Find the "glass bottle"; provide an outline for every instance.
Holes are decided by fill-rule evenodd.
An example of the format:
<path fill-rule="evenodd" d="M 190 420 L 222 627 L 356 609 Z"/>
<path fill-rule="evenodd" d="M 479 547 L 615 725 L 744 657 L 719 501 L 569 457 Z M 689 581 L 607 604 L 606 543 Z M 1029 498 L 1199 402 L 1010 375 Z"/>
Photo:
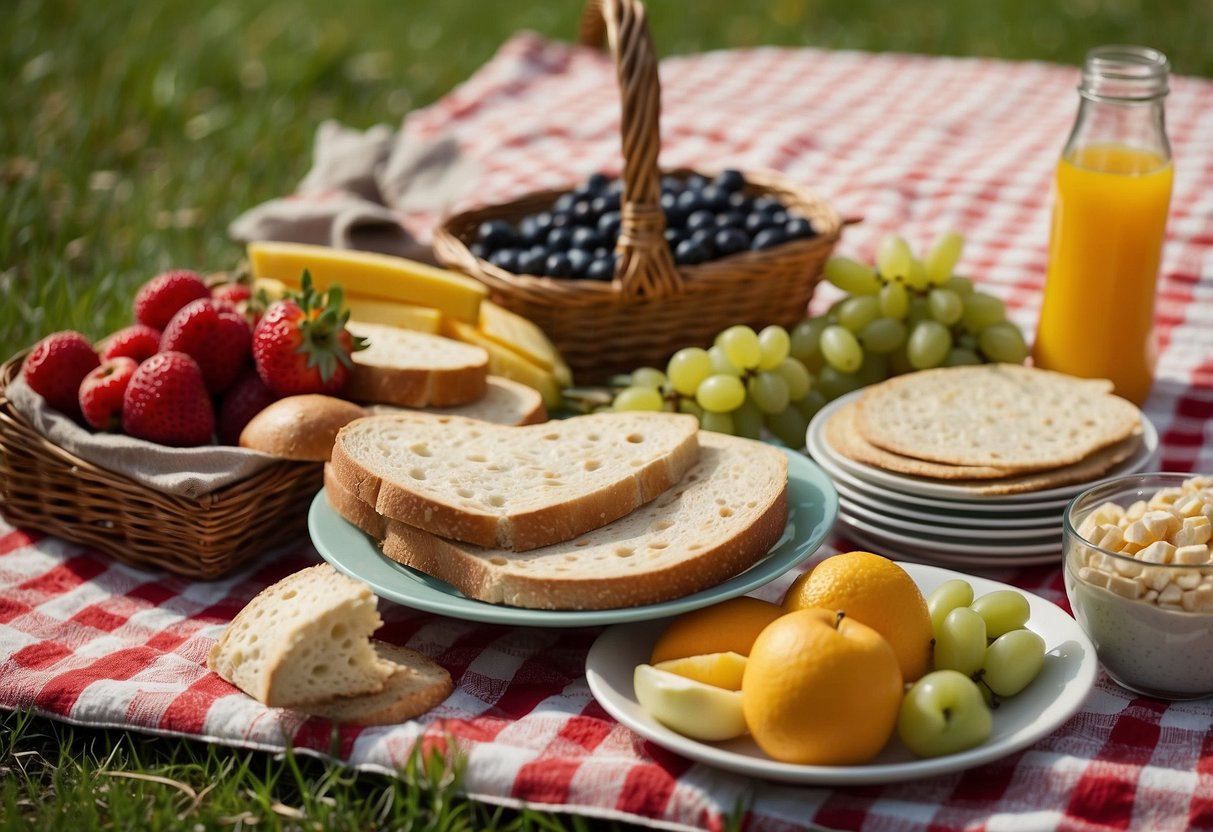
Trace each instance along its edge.
<path fill-rule="evenodd" d="M 1168 90 L 1169 66 L 1166 56 L 1154 49 L 1135 46 L 1104 46 L 1089 51 L 1083 67 L 1078 114 L 1055 171 L 1047 277 L 1033 350 L 1034 365 L 1082 377 L 1111 379 L 1117 394 L 1140 405 L 1147 397 L 1153 380 L 1155 357 L 1153 326 L 1155 291 L 1173 180 L 1171 154 L 1164 123 L 1164 100 Z"/>

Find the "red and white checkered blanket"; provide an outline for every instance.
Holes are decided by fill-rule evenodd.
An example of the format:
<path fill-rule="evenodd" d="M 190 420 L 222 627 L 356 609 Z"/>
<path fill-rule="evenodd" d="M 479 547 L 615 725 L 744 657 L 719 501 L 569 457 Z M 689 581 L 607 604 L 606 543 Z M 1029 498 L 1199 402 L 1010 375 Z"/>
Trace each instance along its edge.
<path fill-rule="evenodd" d="M 450 619 L 381 602 L 386 624 L 380 636 L 431 655 L 450 671 L 458 687 L 447 701 L 418 721 L 386 729 L 341 728 L 337 753 L 353 765 L 394 770 L 420 738 L 455 737 L 468 760 L 464 791 L 487 802 L 531 805 L 670 828 L 719 828 L 736 805 L 746 807 L 747 829 L 797 828 L 808 823 L 839 829 L 1213 829 L 1213 700 L 1172 704 L 1130 696 L 1103 676 L 1079 713 L 1053 734 L 1022 752 L 971 771 L 903 784 L 828 789 L 764 783 L 693 764 L 641 739 L 608 717 L 590 695 L 583 673 L 585 654 L 599 630 L 511 628 Z M 1013 320 L 1032 332 L 1045 267 L 1050 174 L 1074 115 L 1076 69 L 1038 64 L 785 49 L 752 49 L 674 58 L 663 61 L 663 164 L 778 168 L 865 221 L 847 231 L 840 251 L 868 259 L 881 235 L 896 229 L 918 247 L 953 228 L 968 239 L 962 269 L 1006 300 Z M 129 569 L 79 546 L 0 523 L 0 703 L 79 723 L 195 737 L 238 746 L 331 751 L 329 723 L 261 706 L 204 669 L 205 654 L 227 621 L 262 587 L 318 558 L 306 540 L 223 581 L 202 583 Z M 618 105 L 612 65 L 597 52 L 523 35 L 510 40 L 488 65 L 442 101 L 410 117 L 406 130 L 420 139 L 452 134 L 486 172 L 475 198 L 492 203 L 538 187 L 563 185 L 618 165 Z M 1213 470 L 1213 81 L 1174 78 L 1167 114 L 1177 173 L 1158 301 L 1161 353 L 1156 388 L 1145 409 L 1161 433 L 1163 470 Z M 989 572 L 1066 606 L 1059 567 Z M 409 215 L 404 224 L 424 237 L 434 218 Z M 790 574 L 758 594 L 774 598 L 792 578 Z M 815 311 L 836 297 L 824 286 L 813 301 Z M 837 539 L 822 554 L 848 545 Z"/>

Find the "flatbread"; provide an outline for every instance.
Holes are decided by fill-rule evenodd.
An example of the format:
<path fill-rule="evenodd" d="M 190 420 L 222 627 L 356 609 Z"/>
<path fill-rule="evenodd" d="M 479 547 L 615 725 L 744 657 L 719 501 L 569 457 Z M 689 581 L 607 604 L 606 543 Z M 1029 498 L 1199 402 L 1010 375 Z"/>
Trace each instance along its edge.
<path fill-rule="evenodd" d="M 1044 370 L 1006 363 L 934 369 L 906 374 L 867 388 L 859 403 L 855 426 L 864 439 L 878 447 L 903 456 L 952 465 L 993 466 L 1016 472 L 1044 470 L 1080 462 L 1098 450 L 1125 440 L 1141 427 L 1141 413 L 1135 405 L 1110 393 L 1111 384 L 1103 380 L 1086 380 Z"/>

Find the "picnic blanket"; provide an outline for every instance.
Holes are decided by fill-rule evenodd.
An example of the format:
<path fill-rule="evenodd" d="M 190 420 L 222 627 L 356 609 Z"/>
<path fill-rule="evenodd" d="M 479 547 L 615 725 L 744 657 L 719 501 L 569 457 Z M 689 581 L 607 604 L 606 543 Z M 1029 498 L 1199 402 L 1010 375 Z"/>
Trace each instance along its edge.
<path fill-rule="evenodd" d="M 1213 700 L 1173 704 L 1131 695 L 1102 675 L 1078 714 L 1054 733 L 1021 752 L 972 770 L 904 783 L 831 788 L 766 783 L 696 764 L 653 745 L 611 719 L 592 698 L 582 671 L 587 650 L 602 630 L 506 627 L 447 618 L 382 601 L 383 638 L 431 655 L 451 672 L 457 688 L 448 700 L 418 721 L 385 728 L 339 728 L 333 745 L 329 722 L 261 706 L 205 670 L 205 655 L 227 621 L 262 587 L 318 559 L 306 537 L 223 580 L 205 583 L 124 567 L 89 549 L 0 523 L 0 707 L 29 709 L 69 722 L 199 738 L 235 746 L 331 753 L 355 766 L 392 771 L 404 764 L 416 743 L 453 739 L 467 763 L 462 790 L 475 799 L 506 805 L 527 805 L 672 829 L 720 829 L 738 806 L 746 829 L 792 829 L 808 824 L 837 829 L 1213 829 Z M 775 168 L 832 200 L 843 214 L 864 217 L 845 233 L 839 253 L 870 259 L 882 234 L 897 230 L 919 247 L 950 228 L 963 232 L 968 242 L 961 269 L 1006 301 L 1012 320 L 1032 332 L 1044 276 L 1052 168 L 1075 113 L 1077 69 L 1043 64 L 760 47 L 666 59 L 661 65 L 663 164 Z M 407 117 L 400 139 L 421 145 L 451 139 L 479 173 L 476 188 L 451 207 L 503 200 L 532 189 L 578 182 L 596 170 L 618 171 L 618 108 L 612 63 L 597 51 L 522 34 L 510 40 L 486 66 L 441 101 Z M 1158 381 L 1144 409 L 1160 431 L 1162 470 L 1213 472 L 1213 82 L 1177 76 L 1167 107 L 1177 175 L 1157 305 L 1160 342 Z M 984 572 L 1066 607 L 1060 565 Z M 434 214 L 390 209 L 413 240 L 428 240 Z M 788 574 L 754 594 L 775 599 L 795 576 Z M 838 296 L 824 285 L 811 303 L 817 312 Z M 851 547 L 836 536 L 816 557 Z"/>

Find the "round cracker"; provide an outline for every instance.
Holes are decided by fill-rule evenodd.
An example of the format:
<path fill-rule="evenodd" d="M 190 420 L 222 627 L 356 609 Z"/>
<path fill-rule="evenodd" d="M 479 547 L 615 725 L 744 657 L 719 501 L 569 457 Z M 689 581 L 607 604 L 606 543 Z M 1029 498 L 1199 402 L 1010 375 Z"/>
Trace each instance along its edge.
<path fill-rule="evenodd" d="M 1106 381 L 1080 379 L 1054 372 L 1010 364 L 989 364 L 935 369 L 906 374 L 867 388 L 859 403 L 856 425 L 859 433 L 873 445 L 901 455 L 945 464 L 995 466 L 1017 473 L 1056 468 L 1083 460 L 1095 451 L 1124 440 L 1140 427 L 1140 411 L 1131 403 L 1110 393 Z"/>

